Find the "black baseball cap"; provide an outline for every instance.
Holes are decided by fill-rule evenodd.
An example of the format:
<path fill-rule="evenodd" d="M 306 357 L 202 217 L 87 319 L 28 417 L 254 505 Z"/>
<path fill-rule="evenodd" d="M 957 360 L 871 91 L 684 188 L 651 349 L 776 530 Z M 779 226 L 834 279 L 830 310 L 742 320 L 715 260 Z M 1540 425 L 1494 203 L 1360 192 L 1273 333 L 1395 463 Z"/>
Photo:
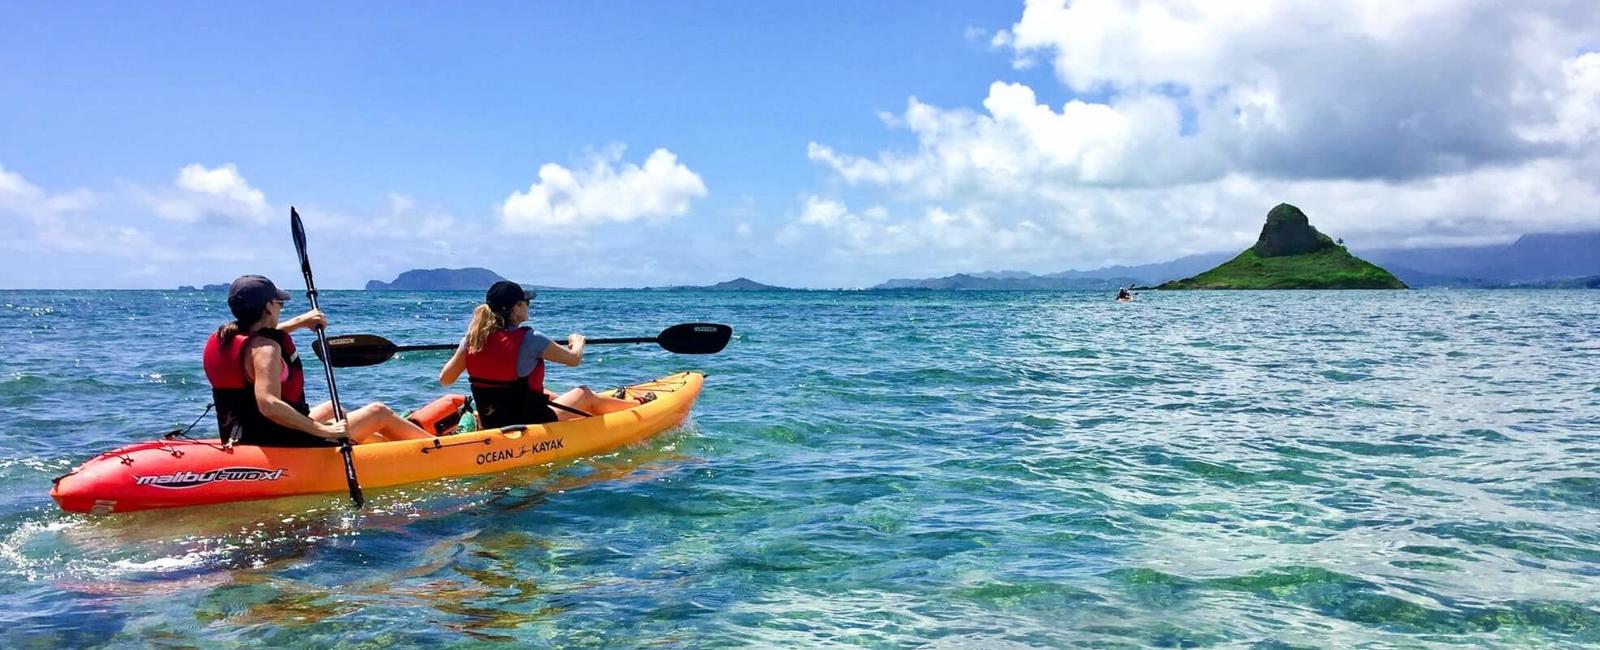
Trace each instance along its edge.
<path fill-rule="evenodd" d="M 484 301 L 492 310 L 503 311 L 512 308 L 517 302 L 524 301 L 532 302 L 537 292 L 525 290 L 520 284 L 507 280 L 496 281 L 488 290 Z"/>
<path fill-rule="evenodd" d="M 272 301 L 288 301 L 291 295 L 277 288 L 270 279 L 260 275 L 244 275 L 233 281 L 229 288 L 228 295 L 228 301 L 229 305 L 250 306 L 263 306 Z"/>

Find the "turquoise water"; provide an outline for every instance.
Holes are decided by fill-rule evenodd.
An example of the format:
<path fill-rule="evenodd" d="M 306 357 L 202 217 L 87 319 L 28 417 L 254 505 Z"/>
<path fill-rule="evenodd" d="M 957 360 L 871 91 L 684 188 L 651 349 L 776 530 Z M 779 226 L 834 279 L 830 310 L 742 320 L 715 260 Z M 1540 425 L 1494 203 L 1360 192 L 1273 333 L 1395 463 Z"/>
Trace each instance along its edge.
<path fill-rule="evenodd" d="M 1154 292 L 1120 305 L 1102 293 L 716 293 L 552 292 L 541 294 L 533 318 L 547 332 L 632 337 L 696 319 L 733 324 L 737 337 L 720 356 L 677 357 L 648 346 L 593 348 L 584 368 L 552 370 L 552 384 L 615 385 L 691 368 L 711 375 L 690 423 L 633 449 L 562 466 L 368 492 L 369 508 L 355 514 L 340 495 L 96 518 L 58 513 L 47 494 L 51 479 L 94 453 L 189 423 L 209 400 L 198 357 L 202 338 L 226 316 L 219 295 L 171 292 L 0 292 L 0 647 L 319 645 L 337 643 L 599 647 L 753 645 L 1199 647 L 1551 646 L 1600 642 L 1600 292 Z M 339 333 L 376 332 L 404 344 L 457 339 L 475 294 L 330 292 L 323 303 Z M 345 401 L 413 407 L 437 396 L 438 353 L 411 353 L 381 366 L 339 371 Z"/>

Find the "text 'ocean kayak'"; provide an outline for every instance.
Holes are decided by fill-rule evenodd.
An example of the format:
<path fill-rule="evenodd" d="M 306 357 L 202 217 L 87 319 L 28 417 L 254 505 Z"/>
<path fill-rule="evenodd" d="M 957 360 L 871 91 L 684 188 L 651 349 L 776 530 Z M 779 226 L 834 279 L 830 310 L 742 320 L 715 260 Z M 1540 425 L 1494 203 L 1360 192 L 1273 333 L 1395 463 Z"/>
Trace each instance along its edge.
<path fill-rule="evenodd" d="M 347 489 L 341 456 L 337 447 L 301 448 L 262 447 L 246 445 L 224 448 L 219 441 L 178 439 L 139 443 L 99 455 L 57 480 L 50 494 L 64 511 L 106 513 L 212 504 L 321 493 L 342 493 Z M 362 444 L 351 448 L 361 486 L 376 488 L 449 477 L 491 473 L 603 453 L 660 433 L 682 422 L 697 399 L 704 377 L 700 373 L 686 372 L 627 387 L 629 398 L 653 392 L 656 399 L 627 410 L 561 422 L 460 433 L 428 439 Z M 413 415 L 425 429 L 434 429 L 436 419 L 453 415 L 457 409 L 436 407 L 462 404 L 466 397 L 452 394 Z"/>

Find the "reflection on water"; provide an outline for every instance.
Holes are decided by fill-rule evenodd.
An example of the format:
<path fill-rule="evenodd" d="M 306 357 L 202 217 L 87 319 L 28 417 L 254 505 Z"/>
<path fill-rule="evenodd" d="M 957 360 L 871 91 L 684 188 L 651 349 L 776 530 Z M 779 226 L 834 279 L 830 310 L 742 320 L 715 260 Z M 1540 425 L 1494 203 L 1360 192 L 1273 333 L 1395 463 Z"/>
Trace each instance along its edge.
<path fill-rule="evenodd" d="M 478 524 L 526 511 L 530 516 L 553 495 L 604 482 L 648 482 L 693 459 L 676 451 L 673 443 L 691 429 L 681 428 L 616 453 L 563 465 L 522 468 L 501 474 L 460 478 L 368 491 L 368 506 L 357 513 L 339 496 L 311 496 L 185 509 L 143 511 L 108 518 L 54 513 L 17 527 L 5 544 L 5 554 L 35 581 L 47 581 L 58 594 L 70 594 L 113 609 L 137 606 L 162 599 L 193 600 L 193 621 L 201 626 L 221 623 L 246 629 L 294 630 L 356 614 L 381 601 L 402 609 L 422 607 L 444 617 L 438 623 L 480 641 L 512 641 L 516 638 L 497 633 L 555 614 L 560 607 L 535 603 L 540 588 L 525 572 L 533 564 L 551 565 L 554 543 L 517 530 L 484 531 Z M 331 554 L 364 558 L 344 579 L 331 580 L 314 569 Z M 183 638 L 181 634 L 152 630 L 147 640 Z M 57 620 L 36 626 L 45 631 L 68 626 Z M 49 554 L 30 555 L 29 548 L 50 548 Z"/>

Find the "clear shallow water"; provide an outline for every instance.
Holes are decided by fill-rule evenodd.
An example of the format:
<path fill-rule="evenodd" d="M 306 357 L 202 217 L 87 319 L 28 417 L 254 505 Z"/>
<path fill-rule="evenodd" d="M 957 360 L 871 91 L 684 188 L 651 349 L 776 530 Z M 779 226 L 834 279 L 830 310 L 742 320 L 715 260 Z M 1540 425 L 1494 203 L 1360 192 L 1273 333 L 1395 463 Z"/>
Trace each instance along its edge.
<path fill-rule="evenodd" d="M 677 321 L 730 322 L 738 338 L 717 357 L 676 357 L 650 347 L 594 348 L 584 368 L 552 370 L 552 384 L 611 386 L 693 367 L 711 374 L 690 424 L 635 448 L 569 465 L 369 492 L 369 509 L 356 515 L 337 495 L 104 518 L 59 514 L 47 496 L 51 478 L 97 452 L 189 423 L 209 401 L 198 347 L 226 314 L 219 295 L 169 292 L 0 292 L 0 645 L 324 645 L 335 642 L 589 646 L 817 645 L 1292 647 L 1600 645 L 1600 292 L 1311 292 L 1146 294 L 1123 306 L 1101 293 L 760 293 L 547 292 L 535 306 L 534 322 L 552 334 L 645 335 Z M 375 332 L 405 344 L 457 339 L 475 295 L 332 292 L 324 300 L 338 333 Z M 412 408 L 434 397 L 439 354 L 415 353 L 373 368 L 340 371 L 343 397 Z"/>

